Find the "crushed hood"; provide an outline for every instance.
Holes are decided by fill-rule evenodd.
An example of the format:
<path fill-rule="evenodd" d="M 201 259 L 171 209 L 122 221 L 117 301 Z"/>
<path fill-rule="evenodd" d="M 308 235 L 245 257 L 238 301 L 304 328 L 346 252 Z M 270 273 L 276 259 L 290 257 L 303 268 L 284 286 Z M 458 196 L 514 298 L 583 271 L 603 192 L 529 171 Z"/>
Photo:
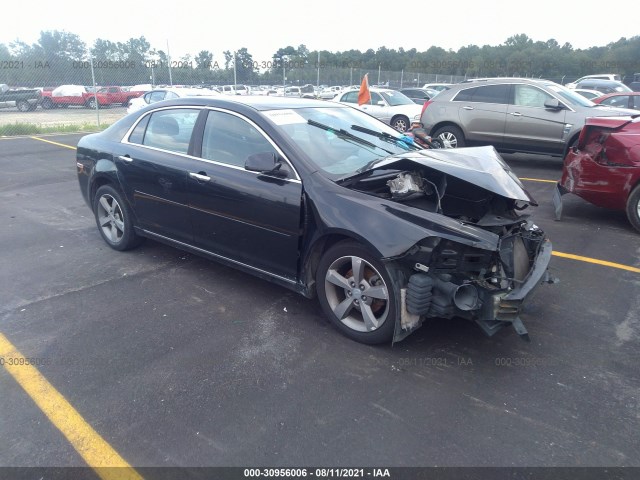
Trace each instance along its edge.
<path fill-rule="evenodd" d="M 387 157 L 372 168 L 377 169 L 397 164 L 399 169 L 411 169 L 405 163 L 410 162 L 439 171 L 446 174 L 468 182 L 494 193 L 510 199 L 527 202 L 533 205 L 537 205 L 535 201 L 525 189 L 521 182 L 492 146 L 452 149 L 432 149 L 401 153 Z"/>

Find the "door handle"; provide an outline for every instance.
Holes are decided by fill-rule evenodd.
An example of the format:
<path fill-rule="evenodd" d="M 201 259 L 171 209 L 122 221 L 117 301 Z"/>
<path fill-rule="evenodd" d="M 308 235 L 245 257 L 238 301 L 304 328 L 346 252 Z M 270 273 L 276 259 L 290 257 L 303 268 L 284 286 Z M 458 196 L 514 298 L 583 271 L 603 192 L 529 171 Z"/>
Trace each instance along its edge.
<path fill-rule="evenodd" d="M 518 117 L 522 116 L 522 114 L 518 112 L 510 112 L 510 115 Z"/>
<path fill-rule="evenodd" d="M 201 172 L 197 173 L 189 172 L 189 176 L 194 179 L 198 181 L 205 182 L 211 181 L 211 177 L 207 176 L 205 172 Z"/>
<path fill-rule="evenodd" d="M 469 110 L 474 110 L 474 108 L 470 106 L 465 106 L 461 108 L 464 108 L 462 109 Z"/>
<path fill-rule="evenodd" d="M 118 156 L 118 160 L 119 159 L 125 162 L 130 163 L 134 160 L 127 154 L 128 155 L 122 155 Z"/>

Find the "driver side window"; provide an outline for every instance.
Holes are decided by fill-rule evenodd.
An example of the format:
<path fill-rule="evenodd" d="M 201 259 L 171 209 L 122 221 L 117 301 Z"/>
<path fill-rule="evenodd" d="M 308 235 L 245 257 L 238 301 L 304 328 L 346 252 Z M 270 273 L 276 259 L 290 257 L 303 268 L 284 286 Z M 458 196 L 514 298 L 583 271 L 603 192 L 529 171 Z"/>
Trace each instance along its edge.
<path fill-rule="evenodd" d="M 379 101 L 384 103 L 383 99 L 378 93 L 374 92 L 370 92 L 371 98 L 371 102 L 373 105 L 377 105 Z"/>
<path fill-rule="evenodd" d="M 245 120 L 235 115 L 217 111 L 210 111 L 208 115 L 203 136 L 202 151 L 202 158 L 239 167 L 243 167 L 248 156 L 258 153 L 274 153 L 278 155 L 277 151 L 259 130 Z"/>
<path fill-rule="evenodd" d="M 527 85 L 517 84 L 515 86 L 515 98 L 514 104 L 519 106 L 530 107 L 545 108 L 544 105 L 547 100 L 553 99 L 553 97 L 538 88 Z"/>

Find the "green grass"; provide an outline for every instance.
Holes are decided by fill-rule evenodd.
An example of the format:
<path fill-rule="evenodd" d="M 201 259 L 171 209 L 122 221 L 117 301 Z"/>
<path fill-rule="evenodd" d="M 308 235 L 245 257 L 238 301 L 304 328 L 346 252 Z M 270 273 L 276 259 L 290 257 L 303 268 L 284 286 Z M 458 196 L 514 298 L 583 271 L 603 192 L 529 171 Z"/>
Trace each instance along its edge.
<path fill-rule="evenodd" d="M 110 125 L 104 124 L 98 125 L 94 123 L 70 124 L 66 125 L 44 126 L 22 122 L 14 122 L 16 123 L 0 125 L 0 136 L 9 136 L 30 135 L 56 133 L 94 132 L 106 129 Z"/>

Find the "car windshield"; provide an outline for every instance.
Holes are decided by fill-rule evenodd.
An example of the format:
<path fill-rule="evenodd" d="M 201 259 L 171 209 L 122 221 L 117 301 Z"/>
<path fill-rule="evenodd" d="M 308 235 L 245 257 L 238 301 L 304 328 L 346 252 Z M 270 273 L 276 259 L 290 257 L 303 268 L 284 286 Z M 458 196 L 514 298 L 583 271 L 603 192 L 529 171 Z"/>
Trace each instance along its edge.
<path fill-rule="evenodd" d="M 572 106 L 592 107 L 595 106 L 595 103 L 579 94 L 567 88 L 557 84 L 547 84 L 546 87 L 555 93 L 562 98 L 562 100 Z"/>
<path fill-rule="evenodd" d="M 301 149 L 326 176 L 335 180 L 359 173 L 364 167 L 393 154 L 405 152 L 413 147 L 401 140 L 403 135 L 380 121 L 358 110 L 351 108 L 327 107 L 272 110 L 262 112 L 290 139 Z"/>
<path fill-rule="evenodd" d="M 405 95 L 400 92 L 390 91 L 384 92 L 379 92 L 380 94 L 386 101 L 390 106 L 406 105 L 410 105 L 414 104 L 413 100 L 412 100 Z"/>

